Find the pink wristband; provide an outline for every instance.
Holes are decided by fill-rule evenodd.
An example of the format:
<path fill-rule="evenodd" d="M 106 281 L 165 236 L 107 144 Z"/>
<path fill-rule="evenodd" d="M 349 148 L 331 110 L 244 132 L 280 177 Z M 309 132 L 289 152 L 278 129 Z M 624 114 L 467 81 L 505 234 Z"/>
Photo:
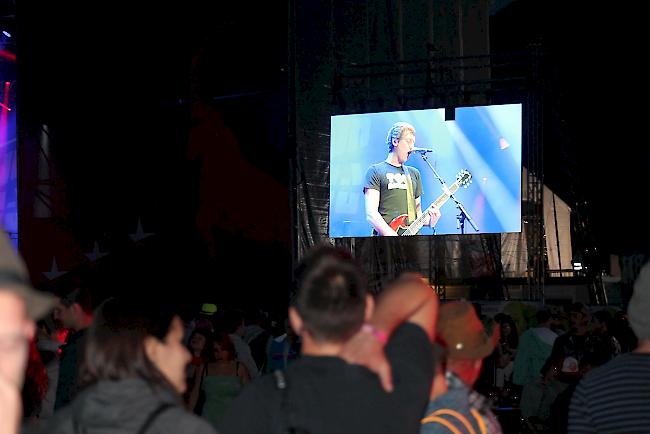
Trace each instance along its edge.
<path fill-rule="evenodd" d="M 366 333 L 368 333 L 372 335 L 380 341 L 381 343 L 386 344 L 388 341 L 388 335 L 383 331 L 376 328 L 372 325 L 365 322 L 362 326 L 361 330 Z"/>

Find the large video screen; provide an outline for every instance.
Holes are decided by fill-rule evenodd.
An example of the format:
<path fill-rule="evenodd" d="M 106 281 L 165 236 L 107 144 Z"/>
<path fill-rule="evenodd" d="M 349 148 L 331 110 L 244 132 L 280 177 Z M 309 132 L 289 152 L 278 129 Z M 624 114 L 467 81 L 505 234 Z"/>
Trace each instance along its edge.
<path fill-rule="evenodd" d="M 431 235 L 521 232 L 522 104 L 495 105 L 331 116 L 329 237 L 345 237 Z M 432 212 L 432 203 L 438 210 Z"/>

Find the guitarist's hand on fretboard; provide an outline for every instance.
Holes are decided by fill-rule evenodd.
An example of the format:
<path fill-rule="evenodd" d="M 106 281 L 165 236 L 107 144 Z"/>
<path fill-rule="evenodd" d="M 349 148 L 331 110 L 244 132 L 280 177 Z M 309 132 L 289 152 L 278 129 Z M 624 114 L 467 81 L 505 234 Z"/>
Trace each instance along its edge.
<path fill-rule="evenodd" d="M 441 216 L 441 212 L 439 208 L 434 205 L 432 205 L 429 210 L 430 217 L 429 221 L 427 225 L 433 228 L 437 223 L 439 220 Z"/>

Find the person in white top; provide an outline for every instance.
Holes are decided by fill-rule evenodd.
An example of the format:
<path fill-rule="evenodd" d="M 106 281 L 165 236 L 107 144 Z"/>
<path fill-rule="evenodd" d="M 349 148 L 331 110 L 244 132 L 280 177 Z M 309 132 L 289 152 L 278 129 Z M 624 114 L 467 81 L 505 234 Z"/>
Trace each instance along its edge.
<path fill-rule="evenodd" d="M 226 330 L 235 348 L 237 360 L 245 365 L 252 379 L 260 375 L 259 370 L 255 362 L 251 352 L 250 347 L 243 339 L 244 327 L 243 315 L 236 311 L 226 312 L 225 323 Z"/>

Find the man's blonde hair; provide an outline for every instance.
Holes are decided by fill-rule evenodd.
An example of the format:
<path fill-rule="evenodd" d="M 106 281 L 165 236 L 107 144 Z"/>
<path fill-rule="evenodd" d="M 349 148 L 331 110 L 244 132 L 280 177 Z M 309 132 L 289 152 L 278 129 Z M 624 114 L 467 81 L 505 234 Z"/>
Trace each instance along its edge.
<path fill-rule="evenodd" d="M 393 149 L 393 140 L 396 139 L 399 141 L 402 137 L 405 131 L 410 132 L 415 135 L 416 133 L 415 128 L 410 124 L 406 122 L 395 122 L 389 130 L 387 135 L 386 142 L 390 153 Z"/>

